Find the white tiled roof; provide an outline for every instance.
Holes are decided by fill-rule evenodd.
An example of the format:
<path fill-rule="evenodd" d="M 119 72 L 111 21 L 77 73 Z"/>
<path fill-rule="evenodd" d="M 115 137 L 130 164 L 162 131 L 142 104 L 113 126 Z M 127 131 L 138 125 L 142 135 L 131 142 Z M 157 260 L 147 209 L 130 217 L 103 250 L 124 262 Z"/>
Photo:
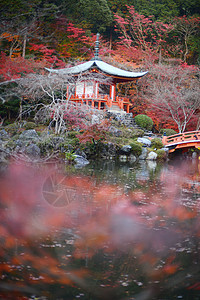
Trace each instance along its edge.
<path fill-rule="evenodd" d="M 61 69 L 52 69 L 46 68 L 48 71 L 56 73 L 65 74 L 77 74 L 88 71 L 89 70 L 92 68 L 96 68 L 105 73 L 113 76 L 117 76 L 127 78 L 138 78 L 143 76 L 149 72 L 132 72 L 123 70 L 119 68 L 113 66 L 100 60 L 92 60 L 90 61 L 89 61 L 73 67 Z"/>

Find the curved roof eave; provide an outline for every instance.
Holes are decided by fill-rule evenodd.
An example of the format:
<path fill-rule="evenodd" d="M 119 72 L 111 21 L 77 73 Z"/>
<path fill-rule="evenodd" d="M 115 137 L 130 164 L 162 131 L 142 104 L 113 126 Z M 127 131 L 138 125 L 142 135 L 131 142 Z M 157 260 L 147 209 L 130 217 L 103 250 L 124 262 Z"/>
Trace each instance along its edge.
<path fill-rule="evenodd" d="M 94 61 L 89 61 L 73 67 L 61 69 L 53 69 L 45 68 L 50 72 L 63 74 L 72 74 L 74 75 L 85 72 L 89 70 L 94 67 L 94 68 L 98 68 L 101 71 L 112 76 L 117 76 L 127 78 L 138 78 L 143 76 L 148 73 L 148 71 L 144 72 L 136 72 L 126 71 L 119 68 L 113 66 L 100 60 L 92 60 Z"/>
<path fill-rule="evenodd" d="M 106 63 L 102 61 L 95 61 L 95 63 L 100 70 L 110 75 L 122 77 L 127 78 L 136 78 L 141 77 L 148 73 L 147 71 L 145 72 L 134 72 L 123 70 Z"/>

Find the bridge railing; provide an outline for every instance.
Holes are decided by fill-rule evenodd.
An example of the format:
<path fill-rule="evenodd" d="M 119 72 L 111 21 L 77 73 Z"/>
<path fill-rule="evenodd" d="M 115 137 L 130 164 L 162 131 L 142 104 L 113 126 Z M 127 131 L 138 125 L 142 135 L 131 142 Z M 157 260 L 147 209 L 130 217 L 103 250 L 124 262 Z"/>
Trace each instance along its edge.
<path fill-rule="evenodd" d="M 200 131 L 189 131 L 191 132 L 186 132 L 169 136 L 163 136 L 163 137 L 162 141 L 165 146 L 172 144 L 177 144 L 183 142 L 191 141 L 196 140 L 200 140 Z"/>

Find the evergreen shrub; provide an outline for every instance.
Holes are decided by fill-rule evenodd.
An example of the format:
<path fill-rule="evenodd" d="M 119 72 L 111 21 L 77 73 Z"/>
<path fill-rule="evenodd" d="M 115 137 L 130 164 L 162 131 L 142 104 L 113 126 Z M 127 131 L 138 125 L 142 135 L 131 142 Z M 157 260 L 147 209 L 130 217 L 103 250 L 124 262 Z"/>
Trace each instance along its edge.
<path fill-rule="evenodd" d="M 149 117 L 146 115 L 140 114 L 136 116 L 135 117 L 134 119 L 137 125 L 145 129 L 150 131 L 151 129 L 152 131 L 153 124 L 153 120 Z"/>
<path fill-rule="evenodd" d="M 33 122 L 26 122 L 24 126 L 24 130 L 25 129 L 27 130 L 34 129 L 36 128 L 36 124 Z"/>
<path fill-rule="evenodd" d="M 73 137 L 70 141 L 70 144 L 74 147 L 81 145 L 80 144 L 80 142 L 78 138 L 76 136 L 74 139 Z"/>
<path fill-rule="evenodd" d="M 13 124 L 10 124 L 4 127 L 4 128 L 6 131 L 8 133 L 12 136 L 18 133 L 19 129 L 20 129 L 19 124 L 15 123 L 11 123 Z"/>
<path fill-rule="evenodd" d="M 130 143 L 130 145 L 132 149 L 132 153 L 137 156 L 140 156 L 142 152 L 142 147 L 139 143 L 135 142 L 131 142 L 133 143 Z"/>
<path fill-rule="evenodd" d="M 157 160 L 165 160 L 167 156 L 166 152 L 164 150 L 160 149 L 159 149 L 156 151 L 157 155 Z"/>
<path fill-rule="evenodd" d="M 67 161 L 67 162 L 71 163 L 69 162 L 74 162 L 74 161 L 76 157 L 74 153 L 72 152 L 68 152 L 70 151 L 66 152 L 65 153 L 65 158 Z"/>
<path fill-rule="evenodd" d="M 53 146 L 52 141 L 50 137 L 45 137 L 47 138 L 44 138 L 37 143 L 37 145 L 40 149 L 42 155 L 47 155 L 45 154 L 50 153 L 52 152 L 54 147 Z"/>
<path fill-rule="evenodd" d="M 166 129 L 164 128 L 160 130 L 161 135 L 162 134 L 166 133 L 166 136 L 174 135 L 178 133 L 175 131 L 175 130 L 167 128 Z"/>
<path fill-rule="evenodd" d="M 141 137 L 144 135 L 144 131 L 141 129 L 135 129 L 135 127 L 132 131 L 132 138 L 136 138 Z"/>
<path fill-rule="evenodd" d="M 71 131 L 67 132 L 67 137 L 72 139 L 77 137 L 76 136 L 76 135 L 81 133 L 77 132 L 79 131 Z"/>
<path fill-rule="evenodd" d="M 163 148 L 163 144 L 160 138 L 153 138 L 151 141 L 151 148 L 152 148 L 155 149 L 153 148 L 159 149 Z"/>

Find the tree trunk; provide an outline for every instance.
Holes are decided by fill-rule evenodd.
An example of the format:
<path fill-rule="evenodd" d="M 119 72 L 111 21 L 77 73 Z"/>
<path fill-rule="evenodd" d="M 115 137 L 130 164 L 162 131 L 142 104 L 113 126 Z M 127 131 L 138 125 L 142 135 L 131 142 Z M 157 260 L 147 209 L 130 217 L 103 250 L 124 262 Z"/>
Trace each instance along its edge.
<path fill-rule="evenodd" d="M 22 121 L 22 97 L 20 100 L 19 116 L 20 124 Z"/>
<path fill-rule="evenodd" d="M 196 130 L 199 130 L 200 128 L 200 118 L 199 116 L 197 123 Z"/>
<path fill-rule="evenodd" d="M 162 60 L 162 50 L 160 45 L 159 52 L 159 64 L 161 64 Z"/>
<path fill-rule="evenodd" d="M 184 62 L 186 62 L 188 51 L 187 39 L 186 35 L 184 39 L 185 43 L 185 49 L 184 58 Z"/>
<path fill-rule="evenodd" d="M 112 29 L 110 27 L 110 36 L 109 47 L 111 51 L 112 48 Z M 112 56 L 110 54 L 109 52 L 109 56 Z"/>
<path fill-rule="evenodd" d="M 24 60 L 25 58 L 26 47 L 27 39 L 27 34 L 25 34 L 24 37 L 23 43 L 23 47 L 22 56 Z"/>

